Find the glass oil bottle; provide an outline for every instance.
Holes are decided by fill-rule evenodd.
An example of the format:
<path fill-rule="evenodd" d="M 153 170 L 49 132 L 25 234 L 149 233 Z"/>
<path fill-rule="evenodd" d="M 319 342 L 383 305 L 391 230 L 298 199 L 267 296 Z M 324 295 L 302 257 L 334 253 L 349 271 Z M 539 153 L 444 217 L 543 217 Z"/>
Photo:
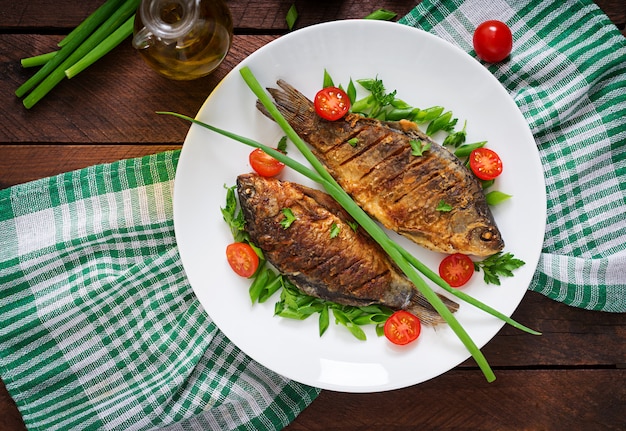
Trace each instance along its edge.
<path fill-rule="evenodd" d="M 147 64 L 157 72 L 168 78 L 176 80 L 190 80 L 206 76 L 219 66 L 230 49 L 233 33 L 233 26 L 230 11 L 223 0 L 142 0 L 135 17 L 133 41 L 133 47 L 138 50 Z"/>

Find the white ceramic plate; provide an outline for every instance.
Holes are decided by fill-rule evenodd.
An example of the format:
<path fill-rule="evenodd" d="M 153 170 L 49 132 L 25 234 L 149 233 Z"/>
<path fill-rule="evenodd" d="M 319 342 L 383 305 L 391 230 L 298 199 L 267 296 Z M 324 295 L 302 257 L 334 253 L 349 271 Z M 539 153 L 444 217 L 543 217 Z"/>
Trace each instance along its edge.
<path fill-rule="evenodd" d="M 211 94 L 197 116 L 199 120 L 274 146 L 283 134 L 277 125 L 257 111 L 254 96 L 240 76 L 239 67 L 248 66 L 263 86 L 274 86 L 277 78 L 284 78 L 311 99 L 321 85 L 325 68 L 337 83 L 347 84 L 351 79 L 380 77 L 388 90 L 396 89 L 400 98 L 417 107 L 441 105 L 452 111 L 461 123 L 467 119 L 468 142 L 484 140 L 503 158 L 504 172 L 498 182 L 498 189 L 513 195 L 512 199 L 494 208 L 494 215 L 506 241 L 506 249 L 527 263 L 511 278 L 502 280 L 502 286 L 485 285 L 478 273 L 464 290 L 508 315 L 512 314 L 526 291 L 537 264 L 544 234 L 546 206 L 542 169 L 532 135 L 516 105 L 495 78 L 480 64 L 461 50 L 428 33 L 395 23 L 364 20 L 351 20 L 316 25 L 288 34 L 261 48 L 236 67 Z M 468 352 L 449 327 L 426 328 L 418 341 L 401 349 L 376 336 L 373 328 L 366 328 L 368 341 L 357 341 L 344 327 L 332 325 L 323 337 L 319 337 L 316 318 L 294 321 L 273 316 L 274 297 L 264 304 L 252 306 L 248 295 L 249 281 L 239 278 L 229 268 L 225 258 L 225 248 L 233 239 L 219 212 L 225 201 L 225 185 L 234 185 L 238 174 L 251 171 L 247 160 L 250 148 L 193 124 L 184 143 L 175 181 L 174 210 L 175 231 L 183 263 L 194 291 L 211 318 L 229 339 L 253 359 L 285 377 L 320 388 L 348 392 L 375 392 L 405 387 L 425 381 L 446 372 L 469 357 Z M 456 316 L 481 348 L 504 326 L 500 321 L 467 305 L 462 305 Z M 435 269 L 442 256 L 398 239 L 423 261 Z M 294 173 L 284 173 L 282 178 L 312 185 L 309 181 Z M 292 143 L 288 155 L 299 156 Z"/>

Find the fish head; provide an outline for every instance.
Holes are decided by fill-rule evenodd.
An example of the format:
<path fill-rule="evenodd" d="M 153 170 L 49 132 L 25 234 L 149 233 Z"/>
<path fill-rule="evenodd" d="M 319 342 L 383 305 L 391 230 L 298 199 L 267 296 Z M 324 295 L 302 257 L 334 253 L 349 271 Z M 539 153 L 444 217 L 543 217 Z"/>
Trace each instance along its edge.
<path fill-rule="evenodd" d="M 492 215 L 487 206 L 486 202 L 478 201 L 473 205 L 469 205 L 462 209 L 450 213 L 449 226 L 451 230 L 451 242 L 455 250 L 464 254 L 479 256 L 489 256 L 501 251 L 504 247 L 504 241 Z"/>
<path fill-rule="evenodd" d="M 499 230 L 494 224 L 486 223 L 483 224 L 479 223 L 468 231 L 468 248 L 471 254 L 478 256 L 489 256 L 501 251 L 504 247 L 504 242 Z"/>
<path fill-rule="evenodd" d="M 281 214 L 283 209 L 291 206 L 293 202 L 297 200 L 303 196 L 294 192 L 291 188 L 285 187 L 281 181 L 275 178 L 263 177 L 253 173 L 239 175 L 237 178 L 237 191 L 241 208 L 249 218 L 257 218 L 262 219 L 275 217 L 277 215 Z"/>

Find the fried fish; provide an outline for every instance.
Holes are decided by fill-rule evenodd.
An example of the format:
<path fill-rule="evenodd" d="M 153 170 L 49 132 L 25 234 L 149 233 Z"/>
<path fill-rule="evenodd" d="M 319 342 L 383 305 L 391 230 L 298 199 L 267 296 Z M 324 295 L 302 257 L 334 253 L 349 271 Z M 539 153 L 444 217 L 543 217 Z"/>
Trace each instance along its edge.
<path fill-rule="evenodd" d="M 382 304 L 393 309 L 404 309 L 413 313 L 426 325 L 436 325 L 444 322 L 440 316 L 404 274 L 400 272 L 377 243 L 362 228 L 354 229 L 352 219 L 334 199 L 323 192 L 294 183 L 245 173 L 237 178 L 237 190 L 246 228 L 253 243 L 263 250 L 266 259 L 301 290 L 306 294 L 345 305 L 361 306 L 375 304 Z M 287 228 L 284 222 L 286 209 L 290 210 L 295 219 Z M 452 312 L 457 310 L 458 304 L 442 296 L 444 302 Z"/>
<path fill-rule="evenodd" d="M 421 132 L 415 123 L 407 121 L 386 122 L 352 113 L 337 121 L 327 121 L 317 115 L 313 103 L 286 82 L 278 80 L 278 88 L 268 89 L 278 109 L 302 139 L 310 145 L 313 152 L 337 181 L 367 213 L 388 228 L 431 250 L 451 254 L 456 252 L 478 256 L 488 256 L 503 250 L 504 242 L 486 201 L 481 184 L 456 156 Z M 414 155 L 412 144 L 430 143 L 430 148 L 421 155 Z M 256 105 L 264 114 L 271 117 L 259 101 Z"/>

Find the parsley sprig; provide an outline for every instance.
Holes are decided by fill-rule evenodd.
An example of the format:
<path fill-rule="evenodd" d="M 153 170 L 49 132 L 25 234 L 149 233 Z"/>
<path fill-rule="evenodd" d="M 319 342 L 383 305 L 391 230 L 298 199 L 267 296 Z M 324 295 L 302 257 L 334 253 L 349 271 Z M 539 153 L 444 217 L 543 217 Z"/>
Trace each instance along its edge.
<path fill-rule="evenodd" d="M 525 262 L 515 257 L 510 253 L 505 253 L 499 252 L 481 261 L 474 262 L 475 271 L 480 272 L 481 269 L 484 274 L 484 279 L 485 283 L 490 284 L 500 285 L 500 276 L 507 277 L 513 277 L 513 272 L 512 271 L 523 266 Z"/>

